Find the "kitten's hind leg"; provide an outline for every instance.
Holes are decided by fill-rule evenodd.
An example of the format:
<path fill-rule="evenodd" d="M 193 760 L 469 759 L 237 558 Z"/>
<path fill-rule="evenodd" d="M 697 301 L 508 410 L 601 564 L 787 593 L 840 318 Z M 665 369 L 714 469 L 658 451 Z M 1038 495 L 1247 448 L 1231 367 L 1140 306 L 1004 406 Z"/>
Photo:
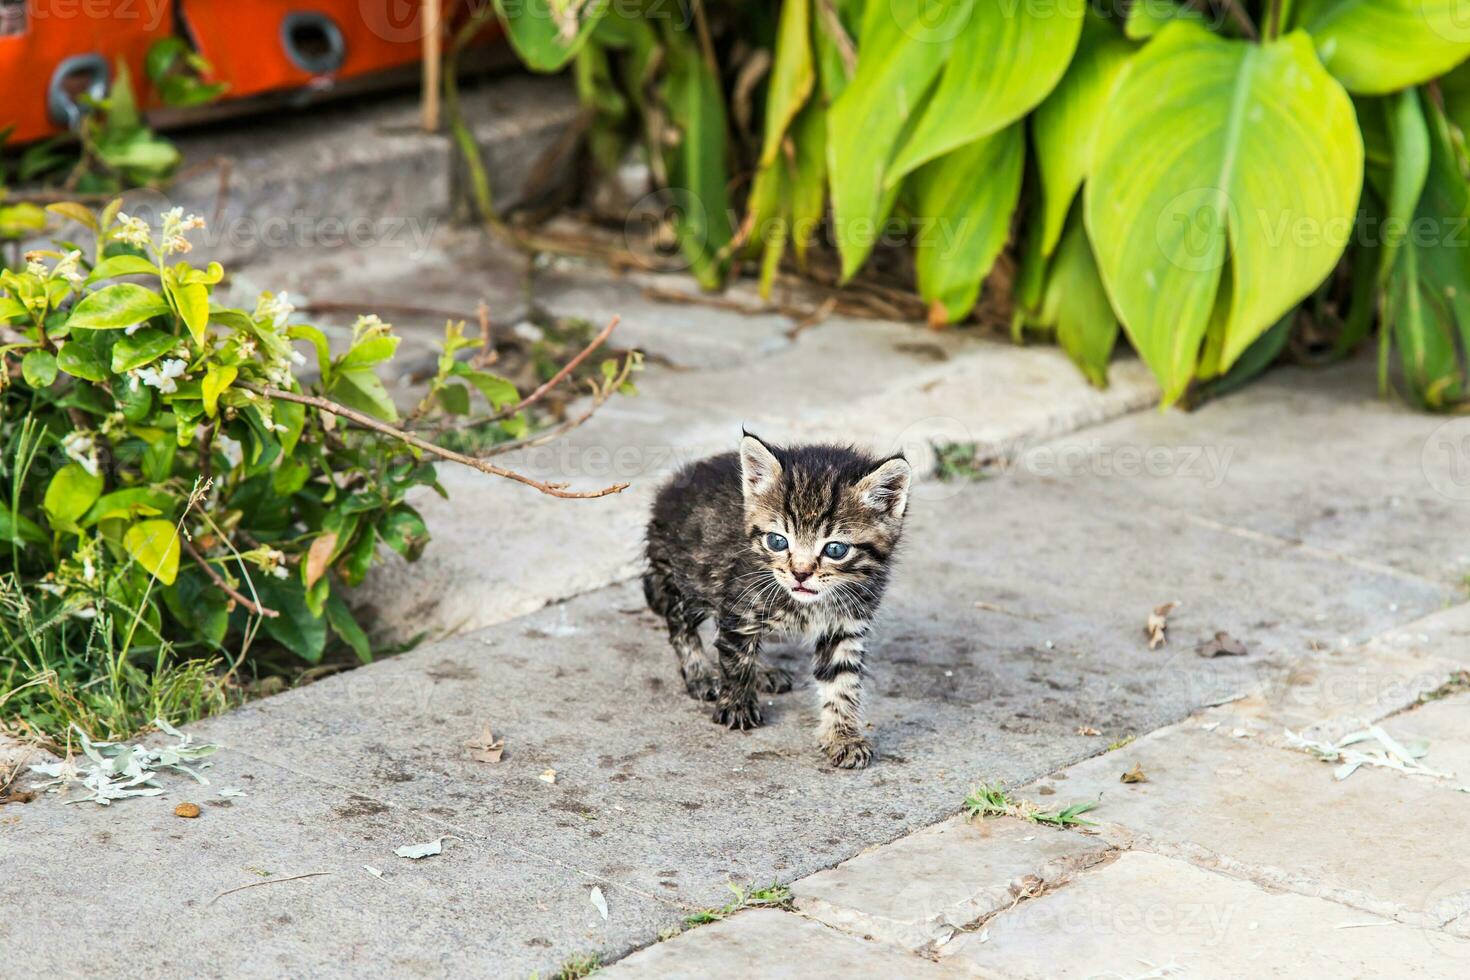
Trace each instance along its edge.
<path fill-rule="evenodd" d="M 789 692 L 793 686 L 793 674 L 785 668 L 765 663 L 758 665 L 756 676 L 756 690 L 762 693 L 770 693 L 777 694 Z"/>
<path fill-rule="evenodd" d="M 665 618 L 669 633 L 670 643 L 676 655 L 681 677 L 690 696 L 700 701 L 714 701 L 718 695 L 719 681 L 717 672 L 705 656 L 698 632 L 699 626 L 707 616 L 706 612 L 690 603 L 665 576 L 650 571 L 643 579 L 645 595 L 652 610 Z"/>

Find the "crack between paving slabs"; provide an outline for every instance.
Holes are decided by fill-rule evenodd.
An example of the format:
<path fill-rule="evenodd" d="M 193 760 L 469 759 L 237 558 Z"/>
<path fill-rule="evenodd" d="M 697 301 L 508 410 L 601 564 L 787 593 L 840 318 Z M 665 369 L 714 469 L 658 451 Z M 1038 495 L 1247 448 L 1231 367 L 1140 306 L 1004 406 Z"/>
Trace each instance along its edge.
<path fill-rule="evenodd" d="M 417 804 L 404 804 L 384 799 L 346 784 L 339 783 L 313 772 L 305 771 L 290 765 L 243 750 L 226 746 L 227 750 L 254 761 L 277 768 L 321 786 L 358 796 L 391 810 L 399 810 L 465 838 L 478 841 L 491 847 L 501 847 L 527 858 L 556 867 L 597 883 L 649 899 L 680 912 L 696 910 L 695 906 L 675 902 L 665 897 L 584 869 L 517 844 L 430 814 L 418 808 Z"/>

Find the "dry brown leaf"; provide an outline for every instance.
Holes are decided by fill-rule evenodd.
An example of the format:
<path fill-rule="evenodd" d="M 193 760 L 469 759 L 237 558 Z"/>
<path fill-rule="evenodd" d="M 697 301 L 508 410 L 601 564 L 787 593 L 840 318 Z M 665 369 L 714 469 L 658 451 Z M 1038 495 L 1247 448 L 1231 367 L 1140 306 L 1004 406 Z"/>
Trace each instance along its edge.
<path fill-rule="evenodd" d="M 1247 648 L 1239 641 L 1226 632 L 1222 631 L 1217 631 L 1212 638 L 1203 642 L 1196 647 L 1196 651 L 1200 656 L 1210 658 L 1222 656 L 1244 656 L 1248 654 Z"/>
<path fill-rule="evenodd" d="M 200 808 L 196 803 L 185 802 L 177 805 L 174 810 L 175 816 L 190 819 L 198 818 L 201 812 Z"/>
<path fill-rule="evenodd" d="M 464 744 L 471 750 L 470 757 L 473 761 L 488 763 L 497 763 L 501 761 L 504 749 L 504 738 L 496 739 L 493 735 L 490 724 L 486 721 L 481 735 Z"/>
<path fill-rule="evenodd" d="M 1141 764 L 1135 764 L 1133 768 L 1121 775 L 1121 782 L 1126 783 L 1139 783 L 1148 781 L 1148 777 L 1141 768 Z"/>
<path fill-rule="evenodd" d="M 1155 607 L 1148 617 L 1145 633 L 1148 639 L 1148 649 L 1153 650 L 1167 642 L 1166 631 L 1168 625 L 1167 618 L 1172 611 L 1180 604 L 1175 601 L 1165 603 Z"/>
<path fill-rule="evenodd" d="M 1081 726 L 1076 729 L 1076 734 L 1082 736 L 1097 736 L 1101 735 L 1101 731 L 1095 727 L 1089 726 Z"/>
<path fill-rule="evenodd" d="M 326 570 L 339 538 L 336 532 L 325 532 L 317 537 L 309 547 L 306 560 L 305 585 L 309 589 L 319 580 Z"/>

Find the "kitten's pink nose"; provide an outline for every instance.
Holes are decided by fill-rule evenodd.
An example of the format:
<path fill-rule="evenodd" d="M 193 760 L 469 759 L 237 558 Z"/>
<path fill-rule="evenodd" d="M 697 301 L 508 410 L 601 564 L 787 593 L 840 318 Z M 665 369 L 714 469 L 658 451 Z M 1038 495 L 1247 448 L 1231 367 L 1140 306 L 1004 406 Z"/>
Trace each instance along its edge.
<path fill-rule="evenodd" d="M 800 569 L 793 566 L 792 570 L 792 574 L 795 580 L 799 584 L 804 583 L 813 573 L 815 569 Z"/>

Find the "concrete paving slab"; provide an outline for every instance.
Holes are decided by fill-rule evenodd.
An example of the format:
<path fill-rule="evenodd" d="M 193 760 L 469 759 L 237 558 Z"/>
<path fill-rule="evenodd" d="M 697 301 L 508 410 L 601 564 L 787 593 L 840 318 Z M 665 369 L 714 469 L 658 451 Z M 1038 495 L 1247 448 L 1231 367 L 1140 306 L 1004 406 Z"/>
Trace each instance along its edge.
<path fill-rule="evenodd" d="M 1470 421 L 1435 418 L 1375 397 L 1374 365 L 1370 357 L 1328 370 L 1285 368 L 1270 372 L 1238 397 L 1213 402 L 1196 411 L 1143 414 L 1068 437 L 1021 457 L 1020 465 L 1066 476 L 1083 493 L 1108 491 L 1137 505 L 1164 507 L 1209 521 L 1458 585 L 1470 571 L 1470 458 L 1465 452 Z"/>
<path fill-rule="evenodd" d="M 742 913 L 720 922 L 698 928 L 638 952 L 602 972 L 609 978 L 675 978 L 755 975 L 793 980 L 816 975 L 846 977 L 880 977 L 909 980 L 966 976 L 961 971 L 876 943 L 859 940 L 794 914 L 773 910 L 758 910 Z"/>
<path fill-rule="evenodd" d="M 945 961 L 1014 978 L 1081 978 L 1147 976 L 1192 976 L 1238 978 L 1324 976 L 1362 978 L 1393 976 L 1462 977 L 1470 961 L 1470 941 L 1411 927 L 1314 898 L 1275 892 L 1177 861 L 1145 853 L 1126 853 L 1113 862 L 1080 875 L 1073 883 L 1001 914 L 942 950 Z"/>
<path fill-rule="evenodd" d="M 1422 741 L 1428 744 L 1428 753 L 1421 761 L 1425 766 L 1455 776 L 1450 785 L 1470 787 L 1470 693 L 1461 688 L 1461 693 L 1450 695 L 1396 715 L 1383 721 L 1382 728 L 1403 744 Z M 1465 884 L 1470 891 L 1470 880 Z"/>
<path fill-rule="evenodd" d="M 468 975 L 521 977 L 538 970 L 547 975 L 572 955 L 597 954 L 608 959 L 626 952 L 663 924 L 672 910 L 657 899 L 526 854 L 511 841 L 501 841 L 225 749 L 213 757 L 209 788 L 180 775 L 162 777 L 166 795 L 114 803 L 65 805 L 57 795 L 0 809 L 0 944 L 6 948 L 6 973 L 19 976 L 139 976 L 167 972 L 209 977 Z M 415 861 L 394 856 L 395 848 L 451 834 L 442 854 Z M 61 939 L 56 909 L 66 909 L 85 939 Z M 603 890 L 610 912 L 605 923 L 588 898 L 594 884 Z M 200 803 L 202 816 L 191 820 L 173 816 L 180 801 Z M 222 800 L 218 789 L 240 787 L 246 795 Z"/>
<path fill-rule="evenodd" d="M 1101 800 L 1092 814 L 1103 837 L 1114 844 L 1187 859 L 1266 886 L 1323 898 L 1413 925 L 1440 926 L 1445 896 L 1460 894 L 1470 886 L 1470 862 L 1445 845 L 1443 829 L 1463 819 L 1466 796 L 1442 785 L 1365 767 L 1346 780 L 1334 780 L 1331 767 L 1306 754 L 1256 743 L 1256 738 L 1236 738 L 1223 728 L 1205 732 L 1197 719 L 1157 731 L 1115 751 L 1069 768 L 1062 786 L 1075 797 Z M 1123 785 L 1119 776 L 1138 765 L 1148 781 Z"/>
<path fill-rule="evenodd" d="M 1060 886 L 1110 853 L 1106 843 L 1080 834 L 1059 832 L 1017 819 L 974 821 L 955 817 L 859 855 L 837 866 L 792 883 L 796 905 L 804 914 L 849 933 L 911 950 L 932 949 L 952 940 L 963 927 L 1014 904 L 1021 895 Z"/>

